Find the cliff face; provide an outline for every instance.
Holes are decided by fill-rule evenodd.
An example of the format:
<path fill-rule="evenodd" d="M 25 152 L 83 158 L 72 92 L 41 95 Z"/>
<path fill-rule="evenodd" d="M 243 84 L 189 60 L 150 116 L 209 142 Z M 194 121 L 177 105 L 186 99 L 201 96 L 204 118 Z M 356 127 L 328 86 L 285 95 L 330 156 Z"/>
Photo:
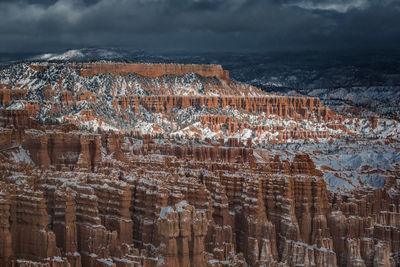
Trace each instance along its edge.
<path fill-rule="evenodd" d="M 85 64 L 74 66 L 82 76 L 92 76 L 106 73 L 110 73 L 116 75 L 135 73 L 145 77 L 152 78 L 160 77 L 164 75 L 175 75 L 182 76 L 190 72 L 198 74 L 205 77 L 215 77 L 224 80 L 229 80 L 229 72 L 222 69 L 221 65 L 193 65 L 171 64 L 146 64 L 124 63 L 92 63 L 88 64 Z"/>
<path fill-rule="evenodd" d="M 130 108 L 135 109 L 138 104 L 149 111 L 158 113 L 167 114 L 174 108 L 182 109 L 191 108 L 198 108 L 205 107 L 211 109 L 213 108 L 222 109 L 230 108 L 250 113 L 256 113 L 260 114 L 264 113 L 266 116 L 273 115 L 284 118 L 303 119 L 309 119 L 312 112 L 316 112 L 319 119 L 328 121 L 335 119 L 335 114 L 322 106 L 318 98 L 268 96 L 253 97 L 231 96 L 200 97 L 190 96 L 133 96 L 129 99 L 124 98 L 119 100 L 119 104 L 126 109 Z"/>

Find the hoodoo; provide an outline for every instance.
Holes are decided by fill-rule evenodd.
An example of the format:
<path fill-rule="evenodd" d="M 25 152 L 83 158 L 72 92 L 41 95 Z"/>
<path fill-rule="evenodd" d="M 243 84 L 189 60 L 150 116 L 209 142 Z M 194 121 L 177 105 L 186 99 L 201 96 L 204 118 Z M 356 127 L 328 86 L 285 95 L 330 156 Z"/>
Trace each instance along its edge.
<path fill-rule="evenodd" d="M 230 79 L 228 72 L 218 65 L 149 64 L 129 63 L 58 63 L 39 62 L 14 64 L 0 70 L 0 266 L 63 267 L 204 266 L 400 266 L 400 167 L 397 160 L 400 135 L 399 123 L 390 119 L 361 118 L 338 114 L 323 105 L 318 98 L 298 96 L 289 97 L 266 93 L 255 87 Z"/>

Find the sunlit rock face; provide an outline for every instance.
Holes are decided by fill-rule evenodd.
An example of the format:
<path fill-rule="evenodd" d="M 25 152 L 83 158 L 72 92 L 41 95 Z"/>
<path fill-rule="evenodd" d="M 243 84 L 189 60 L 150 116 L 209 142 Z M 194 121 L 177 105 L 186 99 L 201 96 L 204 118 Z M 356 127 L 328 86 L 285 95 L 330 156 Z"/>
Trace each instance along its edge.
<path fill-rule="evenodd" d="M 286 97 L 264 93 L 254 87 L 231 80 L 221 66 L 158 64 L 92 63 L 46 63 L 15 64 L 0 71 L 0 265 L 5 266 L 236 266 L 398 266 L 400 262 L 400 178 L 399 124 L 395 121 L 373 117 L 365 118 L 336 113 L 322 105 L 318 99 L 300 96 Z"/>

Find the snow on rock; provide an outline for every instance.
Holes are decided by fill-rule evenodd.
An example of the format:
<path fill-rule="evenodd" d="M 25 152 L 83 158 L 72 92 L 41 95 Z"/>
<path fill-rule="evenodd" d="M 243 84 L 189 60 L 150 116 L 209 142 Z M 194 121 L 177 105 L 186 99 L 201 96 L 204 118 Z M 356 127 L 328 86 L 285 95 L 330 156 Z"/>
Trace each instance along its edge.
<path fill-rule="evenodd" d="M 32 163 L 32 161 L 26 150 L 21 147 L 23 146 L 19 146 L 17 152 L 11 152 L 12 158 L 13 156 L 13 161 L 17 163 Z"/>

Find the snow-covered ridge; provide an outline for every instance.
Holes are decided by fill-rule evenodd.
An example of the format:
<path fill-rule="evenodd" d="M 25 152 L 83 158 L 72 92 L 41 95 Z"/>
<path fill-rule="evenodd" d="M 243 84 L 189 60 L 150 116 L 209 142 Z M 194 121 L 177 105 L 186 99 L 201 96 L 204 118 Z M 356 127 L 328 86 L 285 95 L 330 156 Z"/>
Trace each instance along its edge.
<path fill-rule="evenodd" d="M 164 67 L 179 71 L 185 68 L 194 66 L 201 71 L 211 66 L 194 65 L 103 63 L 69 63 L 39 62 L 37 63 L 22 63 L 13 65 L 0 71 L 0 86 L 6 90 L 1 92 L 5 96 L 1 104 L 5 109 L 12 110 L 22 109 L 37 110 L 34 116 L 42 122 L 51 121 L 74 123 L 83 128 L 95 130 L 99 128 L 106 130 L 136 131 L 142 134 L 162 134 L 200 139 L 208 138 L 217 139 L 237 138 L 244 141 L 251 139 L 257 144 L 266 143 L 275 141 L 296 142 L 305 138 L 313 140 L 324 140 L 351 135 L 359 135 L 365 137 L 394 138 L 399 140 L 399 125 L 391 120 L 378 120 L 374 128 L 368 117 L 361 120 L 336 120 L 330 111 L 321 106 L 318 98 L 291 97 L 267 94 L 254 87 L 239 82 L 200 75 L 192 72 L 176 75 L 162 73 Z M 216 126 L 200 119 L 208 115 L 216 118 L 220 116 L 231 117 L 241 121 L 237 126 L 230 126 L 221 121 Z M 157 77 L 149 77 L 129 72 L 142 66 L 146 66 L 142 71 Z M 329 117 L 330 122 L 320 122 L 322 112 Z M 90 71 L 97 70 L 90 75 L 81 75 L 84 68 Z M 293 115 L 293 108 L 302 114 L 300 119 Z M 212 69 L 222 70 L 221 66 L 211 65 Z M 20 96 L 10 94 L 14 90 L 20 92 Z M 206 103 L 201 97 L 211 98 Z M 197 104 L 202 100 L 205 104 Z"/>
<path fill-rule="evenodd" d="M 54 53 L 48 53 L 37 55 L 27 59 L 29 61 L 57 62 L 63 61 L 65 62 L 76 61 L 81 62 L 85 61 L 102 60 L 110 60 L 121 59 L 128 56 L 130 53 L 127 51 L 121 49 L 105 48 L 86 48 L 82 49 L 72 49 L 64 52 Z"/>
<path fill-rule="evenodd" d="M 57 61 L 70 60 L 74 59 L 75 60 L 84 58 L 84 54 L 81 51 L 77 50 L 69 50 L 68 52 L 62 53 L 56 54 L 58 53 L 49 53 L 37 56 L 32 59 L 34 59 L 38 60 L 53 61 Z"/>

